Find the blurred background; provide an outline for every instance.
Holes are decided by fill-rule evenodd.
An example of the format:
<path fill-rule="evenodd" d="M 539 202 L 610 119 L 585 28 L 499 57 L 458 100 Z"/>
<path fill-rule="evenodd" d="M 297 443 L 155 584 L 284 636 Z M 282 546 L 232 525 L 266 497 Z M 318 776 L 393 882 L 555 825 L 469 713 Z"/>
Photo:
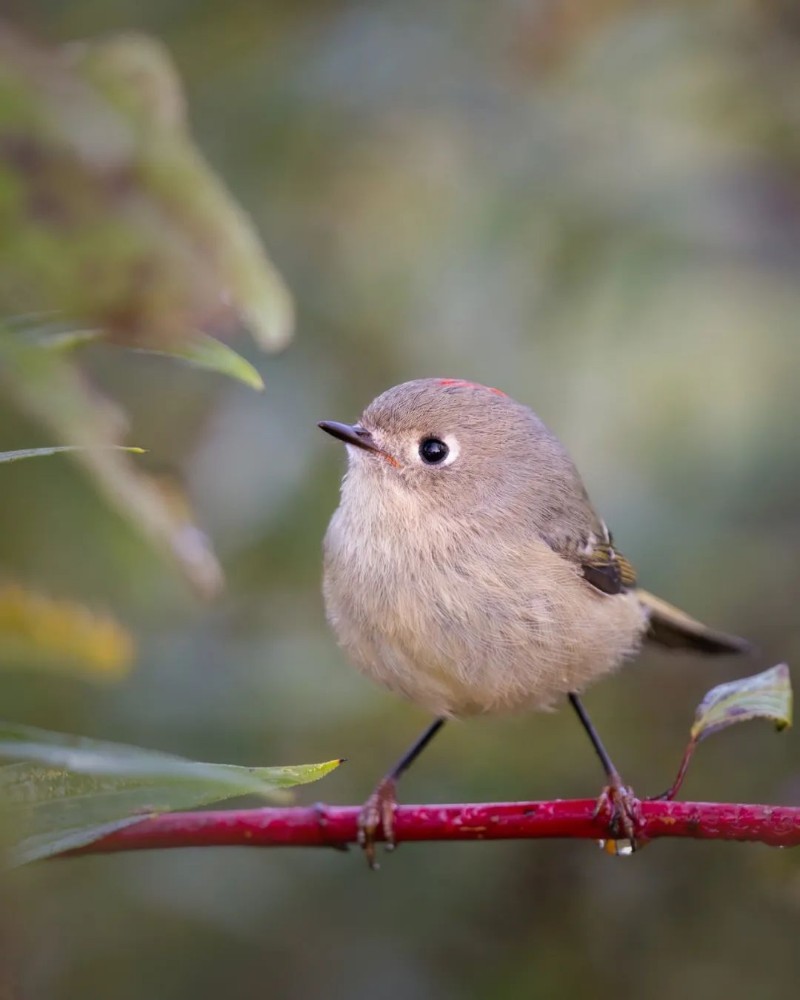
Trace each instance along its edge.
<path fill-rule="evenodd" d="M 314 427 L 319 418 L 350 420 L 384 387 L 422 374 L 462 377 L 496 385 L 533 406 L 569 447 L 597 504 L 645 585 L 712 624 L 752 637 L 764 651 L 758 666 L 799 658 L 797 595 L 800 584 L 800 345 L 800 15 L 789 0 L 538 2 L 209 2 L 205 0 L 5 0 L 4 13 L 30 36 L 48 44 L 138 29 L 164 41 L 184 81 L 195 142 L 254 223 L 296 299 L 298 329 L 287 351 L 269 358 L 240 338 L 231 342 L 262 371 L 265 393 L 166 360 L 92 346 L 81 362 L 94 382 L 130 414 L 130 441 L 149 449 L 143 467 L 186 490 L 229 580 L 223 596 L 203 603 L 67 459 L 9 466 L 0 486 L 0 567 L 25 585 L 111 611 L 130 630 L 139 648 L 133 672 L 113 686 L 23 671 L 3 677 L 4 718 L 208 759 L 249 764 L 296 763 L 345 756 L 348 764 L 297 800 L 357 803 L 427 721 L 420 711 L 373 686 L 346 665 L 325 623 L 320 594 L 320 543 L 337 496 L 345 456 Z M 183 1000 L 190 997 L 358 998 L 683 997 L 687 992 L 734 998 L 786 994 L 800 978 L 800 856 L 756 846 L 664 841 L 629 859 L 612 859 L 587 842 L 403 846 L 372 876 L 357 852 L 202 850 L 57 861 L 15 871 L 4 886 L 7 957 L 19 997 Z M 400 790 L 405 802 L 593 796 L 602 782 L 591 748 L 569 712 L 453 724 L 414 768 Z M 641 794 L 658 793 L 673 777 L 697 702 L 711 685 L 753 671 L 753 664 L 648 653 L 587 695 L 586 704 L 625 776 Z M 682 793 L 687 798 L 796 803 L 800 797 L 799 738 L 756 723 L 704 743 Z M 48 441 L 38 426 L 0 399 L 0 448 L 18 448 Z"/>

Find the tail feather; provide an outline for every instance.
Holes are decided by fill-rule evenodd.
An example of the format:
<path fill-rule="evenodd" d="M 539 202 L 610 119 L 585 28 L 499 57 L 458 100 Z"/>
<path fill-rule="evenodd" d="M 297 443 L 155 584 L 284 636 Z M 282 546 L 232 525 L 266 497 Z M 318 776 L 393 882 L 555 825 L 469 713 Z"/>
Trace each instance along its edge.
<path fill-rule="evenodd" d="M 649 621 L 646 639 L 664 647 L 675 649 L 692 650 L 711 655 L 754 652 L 754 646 L 748 641 L 740 637 L 711 629 L 674 606 L 642 589 L 637 588 L 636 593 L 639 600 L 647 612 Z"/>

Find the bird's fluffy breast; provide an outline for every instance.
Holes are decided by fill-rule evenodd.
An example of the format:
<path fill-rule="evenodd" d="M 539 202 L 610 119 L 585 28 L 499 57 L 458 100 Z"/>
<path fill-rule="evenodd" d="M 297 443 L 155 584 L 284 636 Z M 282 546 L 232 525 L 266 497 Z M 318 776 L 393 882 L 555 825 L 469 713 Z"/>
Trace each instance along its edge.
<path fill-rule="evenodd" d="M 421 525 L 414 519 L 411 499 L 396 495 L 388 503 L 386 491 L 376 491 L 356 505 L 346 489 L 326 535 L 324 592 L 328 616 L 346 653 L 360 670 L 435 714 L 449 716 L 548 707 L 560 696 L 583 689 L 589 682 L 609 672 L 637 650 L 645 624 L 644 613 L 633 594 L 600 595 L 581 578 L 576 567 L 521 527 L 503 533 L 473 518 L 429 515 Z M 497 544 L 504 536 L 512 542 Z"/>

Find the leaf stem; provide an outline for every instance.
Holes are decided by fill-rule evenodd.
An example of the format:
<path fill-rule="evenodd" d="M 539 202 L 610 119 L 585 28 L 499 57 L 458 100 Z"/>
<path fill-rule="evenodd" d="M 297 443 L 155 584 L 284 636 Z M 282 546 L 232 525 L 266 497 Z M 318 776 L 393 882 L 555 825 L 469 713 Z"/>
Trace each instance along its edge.
<path fill-rule="evenodd" d="M 698 745 L 698 741 L 693 738 L 689 740 L 680 763 L 677 774 L 672 784 L 668 790 L 656 798 L 667 801 L 671 801 L 675 799 L 683 783 L 690 764 Z"/>

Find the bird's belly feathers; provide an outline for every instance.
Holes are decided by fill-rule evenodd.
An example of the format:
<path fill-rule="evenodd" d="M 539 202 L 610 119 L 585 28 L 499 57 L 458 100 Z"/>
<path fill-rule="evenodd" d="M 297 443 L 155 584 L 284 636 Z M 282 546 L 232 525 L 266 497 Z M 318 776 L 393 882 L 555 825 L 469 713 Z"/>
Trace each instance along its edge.
<path fill-rule="evenodd" d="M 453 716 L 549 707 L 558 697 L 577 690 L 612 670 L 637 649 L 646 623 L 642 609 L 632 593 L 612 596 L 600 594 L 581 578 L 575 567 L 538 540 L 528 541 L 518 549 L 485 554 L 478 543 L 469 555 L 451 550 L 446 542 L 398 547 L 379 535 L 353 542 L 336 515 L 327 534 L 324 591 L 328 616 L 345 651 L 360 670 L 439 716 Z M 509 587 L 508 580 L 523 580 L 523 586 Z"/>

